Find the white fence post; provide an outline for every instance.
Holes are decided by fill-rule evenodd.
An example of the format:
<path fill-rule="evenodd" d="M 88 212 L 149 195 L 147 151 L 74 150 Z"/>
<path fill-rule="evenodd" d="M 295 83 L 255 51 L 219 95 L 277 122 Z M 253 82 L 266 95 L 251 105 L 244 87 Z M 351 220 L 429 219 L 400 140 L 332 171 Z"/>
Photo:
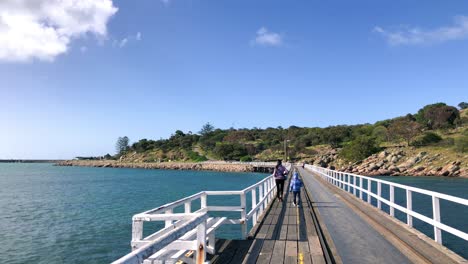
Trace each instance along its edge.
<path fill-rule="evenodd" d="M 350 192 L 351 192 L 351 178 L 349 174 L 345 174 L 347 178 L 348 185 L 347 186 L 347 191 Z"/>
<path fill-rule="evenodd" d="M 201 205 L 201 209 L 206 209 L 207 207 L 207 194 L 205 193 L 203 193 L 200 198 Z"/>
<path fill-rule="evenodd" d="M 394 203 L 394 186 L 392 185 L 390 185 L 390 202 L 393 203 Z M 394 216 L 394 208 L 391 204 L 390 206 L 390 215 L 393 216 Z"/>
<path fill-rule="evenodd" d="M 143 221 L 139 220 L 133 220 L 132 225 L 132 242 L 136 242 L 137 241 L 142 240 L 143 236 Z M 132 244 L 132 251 L 138 248 Z"/>
<path fill-rule="evenodd" d="M 202 223 L 198 225 L 197 230 L 197 245 L 196 258 L 196 262 L 197 264 L 201 264 L 205 263 L 206 255 L 206 222 L 207 224 L 206 218 Z"/>
<path fill-rule="evenodd" d="M 372 183 L 370 179 L 367 179 L 367 185 L 368 183 L 367 189 L 368 193 L 367 191 L 367 202 L 370 203 L 371 203 L 371 195 L 370 197 Z"/>
<path fill-rule="evenodd" d="M 359 177 L 360 183 L 360 196 L 359 194 L 361 201 L 363 198 L 363 178 L 361 177 Z"/>
<path fill-rule="evenodd" d="M 251 194 L 252 192 L 252 210 L 254 210 L 253 212 L 253 216 L 252 221 L 253 219 L 253 225 L 255 226 L 257 223 L 257 210 L 259 209 L 254 209 L 257 205 L 256 188 L 253 188 Z"/>
<path fill-rule="evenodd" d="M 353 195 L 356 196 L 356 176 L 354 175 L 352 176 L 353 180 Z"/>
<path fill-rule="evenodd" d="M 406 208 L 408 211 L 412 211 L 412 192 L 410 190 L 406 190 L 406 194 L 407 198 L 406 203 L 407 204 Z M 407 213 L 407 223 L 411 228 L 413 225 L 412 217 L 411 215 Z"/>
<path fill-rule="evenodd" d="M 341 182 L 341 187 L 344 191 L 345 189 L 345 182 L 344 184 L 345 180 L 345 175 L 344 174 L 340 172 Z"/>
<path fill-rule="evenodd" d="M 264 197 L 263 186 L 261 183 L 259 186 L 259 202 L 263 200 Z M 259 214 L 262 214 L 264 210 L 264 202 L 262 202 L 260 206 L 260 209 Z"/>
<path fill-rule="evenodd" d="M 172 220 L 166 220 L 165 223 L 165 227 L 171 226 L 172 224 Z M 174 212 L 172 211 L 174 210 L 170 209 L 166 211 L 165 214 L 171 214 Z"/>
<path fill-rule="evenodd" d="M 245 193 L 244 193 L 240 195 L 241 205 L 242 209 L 241 214 L 241 223 L 242 233 L 242 237 L 244 240 L 247 236 L 247 227 L 246 210 L 246 197 Z"/>
<path fill-rule="evenodd" d="M 439 198 L 434 196 L 432 196 L 433 214 L 433 220 L 436 222 L 440 222 L 440 207 Z M 440 228 L 439 228 L 434 225 L 434 238 L 437 243 L 442 244 L 442 236 Z"/>
<path fill-rule="evenodd" d="M 380 199 L 381 197 L 381 183 L 380 181 L 376 183 L 378 184 L 377 187 L 377 195 Z M 377 205 L 380 210 L 381 208 L 381 202 L 379 198 L 377 201 Z"/>
<path fill-rule="evenodd" d="M 184 212 L 187 213 L 191 213 L 191 201 L 187 202 L 184 204 Z"/>

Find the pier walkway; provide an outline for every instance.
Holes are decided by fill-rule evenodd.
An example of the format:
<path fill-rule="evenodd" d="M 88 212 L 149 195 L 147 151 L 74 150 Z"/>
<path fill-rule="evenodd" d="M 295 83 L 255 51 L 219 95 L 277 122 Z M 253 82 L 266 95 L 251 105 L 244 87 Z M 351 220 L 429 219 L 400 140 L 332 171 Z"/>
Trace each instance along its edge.
<path fill-rule="evenodd" d="M 274 198 L 276 193 L 274 178 L 270 176 L 256 184 L 241 191 L 205 191 L 134 216 L 132 238 L 132 252 L 114 263 L 142 263 L 146 264 L 167 263 L 272 263 L 398 263 L 468 263 L 466 260 L 441 245 L 442 238 L 438 231 L 442 229 L 466 240 L 467 234 L 461 231 L 440 223 L 438 199 L 444 199 L 466 205 L 468 200 L 353 174 L 346 174 L 308 165 L 305 169 L 288 166 L 291 171 L 296 170 L 300 175 L 304 183 L 300 206 L 296 207 L 292 203 L 292 195 L 288 191 L 289 184 L 285 184 L 284 202 Z M 413 191 L 432 195 L 434 213 L 431 219 L 411 210 L 411 199 Z M 224 224 L 241 224 L 244 239 L 234 240 L 218 239 L 215 235 L 217 228 Z M 211 195 L 240 195 L 240 206 L 209 206 L 206 198 Z M 411 227 L 413 216 L 434 225 L 435 237 L 434 241 Z M 165 221 L 165 228 L 147 237 L 142 238 L 143 221 Z M 406 208 L 394 203 L 394 188 L 406 188 Z M 213 211 L 238 211 L 242 217 L 238 219 L 229 219 L 225 217 L 211 217 L 207 214 Z M 408 214 L 406 224 L 393 217 L 395 208 Z M 381 193 L 384 184 L 390 187 L 390 197 L 384 198 Z M 191 203 L 200 199 L 200 209 L 192 212 Z M 389 214 L 380 210 L 383 203 L 390 205 Z M 174 209 L 180 205 L 184 207 L 185 213 L 175 213 Z M 252 229 L 248 232 L 249 220 Z M 377 202 L 373 207 L 371 201 Z M 251 196 L 250 202 L 245 199 Z"/>
<path fill-rule="evenodd" d="M 302 169 L 299 169 L 303 179 L 305 186 L 310 194 L 325 226 L 334 243 L 336 248 L 344 263 L 398 263 L 402 264 L 411 262 L 408 258 L 379 233 L 369 224 L 361 219 L 362 218 L 335 193 L 331 189 L 326 187 L 324 182 L 313 176 L 312 173 Z"/>
<path fill-rule="evenodd" d="M 245 254 L 239 254 L 242 258 L 226 261 L 225 256 L 231 254 L 222 251 L 213 259 L 213 263 L 259 263 L 263 264 L 270 263 L 326 263 L 324 253 L 322 250 L 319 238 L 311 216 L 311 212 L 310 202 L 305 192 L 301 192 L 301 202 L 299 206 L 293 206 L 293 194 L 286 191 L 282 202 L 275 200 L 263 220 L 259 225 L 257 231 L 252 232 L 252 241 L 247 241 L 249 248 Z"/>

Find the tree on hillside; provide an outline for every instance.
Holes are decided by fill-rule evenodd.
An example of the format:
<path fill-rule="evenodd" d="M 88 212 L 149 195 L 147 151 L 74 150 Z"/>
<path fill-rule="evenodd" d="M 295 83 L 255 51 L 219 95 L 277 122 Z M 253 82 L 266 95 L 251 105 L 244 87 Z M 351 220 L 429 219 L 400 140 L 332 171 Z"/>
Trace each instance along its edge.
<path fill-rule="evenodd" d="M 388 131 L 389 136 L 394 140 L 402 138 L 406 141 L 408 145 L 409 145 L 412 138 L 413 138 L 421 132 L 421 125 L 418 123 L 414 121 L 409 120 L 406 118 L 401 118 L 396 120 L 389 126 Z"/>
<path fill-rule="evenodd" d="M 206 124 L 202 126 L 201 131 L 200 129 L 199 133 L 201 136 L 205 136 L 214 131 L 215 128 L 208 122 L 207 124 L 206 122 Z"/>
<path fill-rule="evenodd" d="M 358 137 L 344 146 L 340 152 L 340 156 L 347 160 L 352 161 L 358 161 L 362 160 L 375 153 L 379 151 L 379 148 L 376 142 L 375 138 L 368 136 L 363 135 Z"/>
<path fill-rule="evenodd" d="M 116 151 L 118 155 L 122 154 L 129 149 L 129 138 L 126 136 L 122 137 L 120 137 L 117 139 L 116 146 Z"/>
<path fill-rule="evenodd" d="M 450 128 L 455 126 L 458 119 L 460 115 L 458 109 L 452 106 L 449 106 L 444 103 L 438 103 L 434 104 L 428 105 L 419 110 L 415 117 L 417 121 L 426 127 L 430 129 L 437 129 Z"/>
<path fill-rule="evenodd" d="M 337 148 L 343 142 L 348 141 L 351 134 L 351 128 L 348 126 L 331 126 L 333 127 L 328 127 L 324 129 L 322 135 L 324 143 L 330 144 L 333 148 Z"/>
<path fill-rule="evenodd" d="M 388 131 L 386 127 L 382 125 L 378 125 L 380 126 L 375 127 L 372 132 L 372 136 L 376 138 L 377 141 L 382 142 L 388 141 Z"/>
<path fill-rule="evenodd" d="M 468 108 L 468 103 L 464 102 L 459 103 L 458 105 L 460 109 L 464 109 Z"/>

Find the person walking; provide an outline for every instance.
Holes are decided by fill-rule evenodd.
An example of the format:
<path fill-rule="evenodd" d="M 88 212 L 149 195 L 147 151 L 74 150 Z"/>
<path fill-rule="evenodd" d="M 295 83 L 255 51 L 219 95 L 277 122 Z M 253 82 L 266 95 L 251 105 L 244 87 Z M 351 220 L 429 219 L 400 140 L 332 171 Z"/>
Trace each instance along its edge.
<path fill-rule="evenodd" d="M 300 206 L 300 194 L 301 188 L 303 185 L 302 181 L 299 179 L 297 171 L 295 171 L 291 180 L 290 185 L 290 192 L 293 192 L 294 197 L 293 201 L 293 205 L 296 206 Z"/>
<path fill-rule="evenodd" d="M 283 195 L 284 185 L 286 178 L 286 176 L 288 173 L 287 169 L 282 165 L 282 161 L 280 160 L 278 160 L 274 170 L 273 175 L 274 175 L 277 189 L 277 197 L 279 201 L 283 201 Z"/>

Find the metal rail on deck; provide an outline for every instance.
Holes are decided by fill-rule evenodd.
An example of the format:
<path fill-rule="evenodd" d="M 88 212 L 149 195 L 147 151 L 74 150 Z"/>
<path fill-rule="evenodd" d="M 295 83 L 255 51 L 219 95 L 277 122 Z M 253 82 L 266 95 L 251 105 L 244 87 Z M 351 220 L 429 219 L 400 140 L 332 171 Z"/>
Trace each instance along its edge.
<path fill-rule="evenodd" d="M 114 264 L 143 263 L 149 258 L 166 258 L 162 252 L 163 250 L 169 259 L 174 256 L 181 256 L 182 252 L 194 250 L 196 263 L 205 263 L 207 252 L 214 253 L 215 231 L 221 224 L 240 224 L 242 228 L 242 237 L 246 238 L 248 233 L 247 226 L 248 219 L 252 221 L 254 227 L 257 223 L 258 218 L 274 199 L 276 192 L 274 177 L 270 175 L 264 179 L 240 191 L 203 191 L 168 204 L 134 215 L 132 219 L 132 239 L 131 244 L 132 252 L 113 262 Z M 208 196 L 227 196 L 236 194 L 240 199 L 240 206 L 208 206 Z M 165 227 L 150 235 L 143 238 L 143 231 L 144 223 L 153 221 L 165 221 Z M 218 219 L 209 218 L 208 213 L 215 212 L 240 212 L 240 218 L 232 219 L 225 217 Z M 192 202 L 200 200 L 200 210 L 192 211 Z M 247 196 L 251 193 L 251 210 L 247 212 Z M 184 213 L 174 213 L 174 209 L 184 206 Z M 287 169 L 290 170 L 292 164 L 286 164 Z M 190 241 L 189 237 L 197 237 Z M 178 250 L 177 254 L 171 253 Z"/>
<path fill-rule="evenodd" d="M 468 200 L 453 196 L 423 189 L 373 178 L 350 173 L 345 173 L 311 165 L 305 165 L 306 168 L 317 173 L 330 183 L 344 190 L 349 192 L 363 200 L 363 193 L 367 194 L 367 202 L 371 204 L 371 199 L 375 198 L 377 202 L 377 208 L 381 209 L 381 203 L 389 205 L 389 214 L 395 218 L 395 209 L 399 210 L 407 215 L 406 224 L 413 227 L 413 217 L 432 225 L 434 230 L 434 239 L 437 243 L 442 244 L 442 230 L 468 241 L 468 234 L 462 231 L 442 223 L 440 215 L 440 199 L 463 205 L 468 207 Z M 413 211 L 412 196 L 414 192 L 432 197 L 432 218 Z M 406 196 L 406 207 L 395 204 L 395 188 L 399 188 L 405 190 Z M 388 186 L 389 192 L 389 200 L 382 197 L 382 186 Z M 372 182 L 375 182 L 377 186 L 377 193 L 372 193 Z M 365 181 L 367 188 L 364 188 Z"/>

